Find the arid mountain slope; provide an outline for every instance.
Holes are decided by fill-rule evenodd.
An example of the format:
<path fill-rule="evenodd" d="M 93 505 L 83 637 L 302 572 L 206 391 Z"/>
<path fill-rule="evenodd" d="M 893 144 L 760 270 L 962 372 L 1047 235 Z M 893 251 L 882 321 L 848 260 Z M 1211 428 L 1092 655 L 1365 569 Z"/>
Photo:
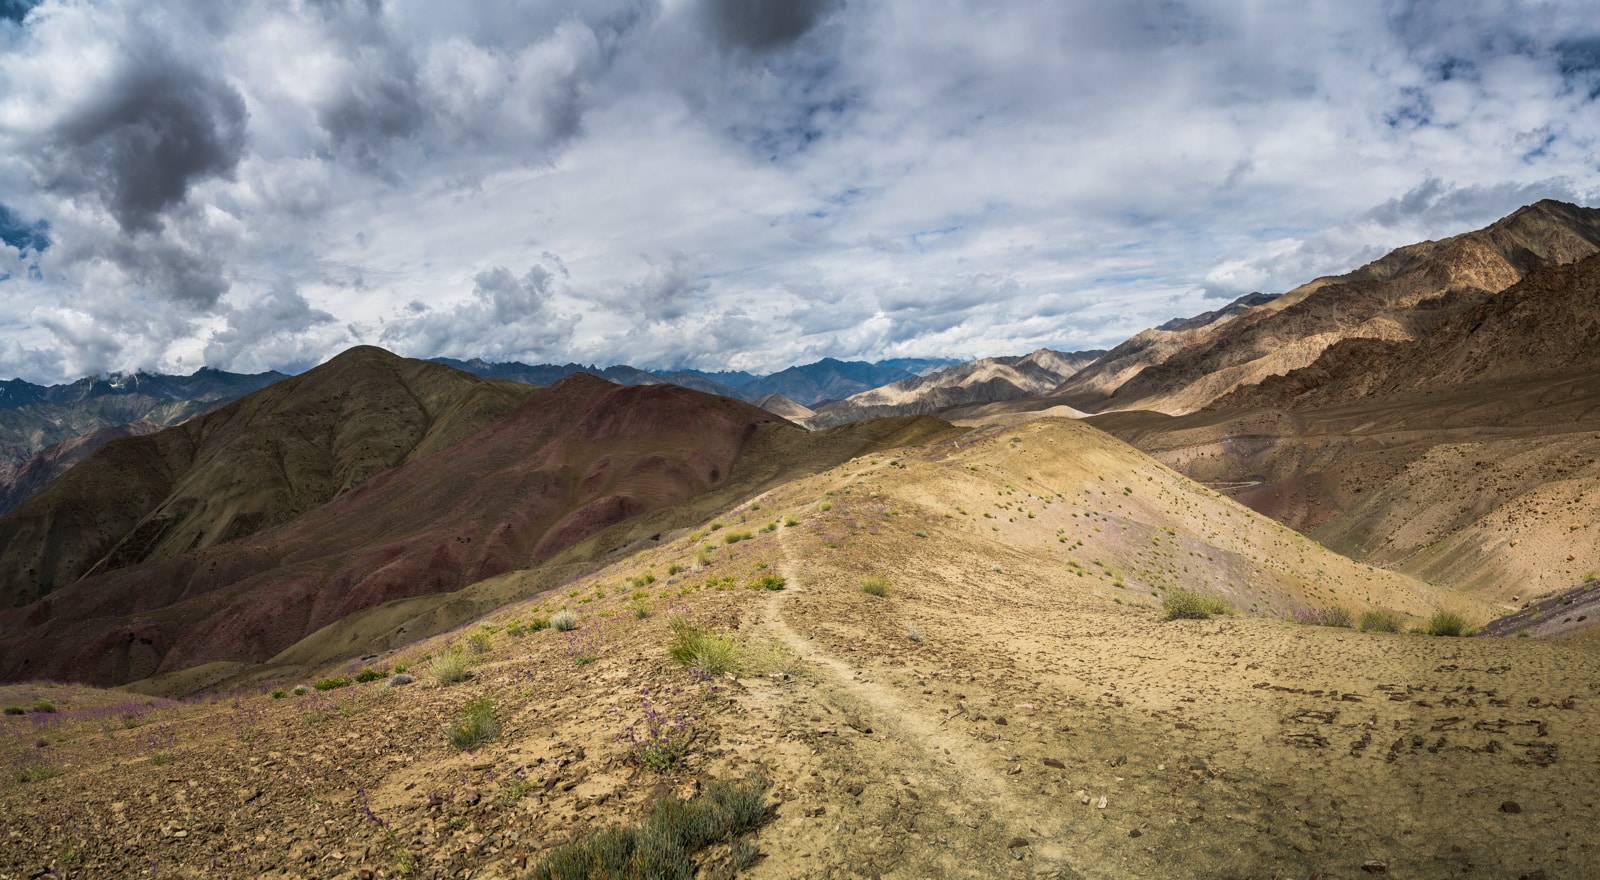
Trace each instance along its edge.
<path fill-rule="evenodd" d="M 1521 209 L 1482 230 L 1402 248 L 1345 276 L 1318 279 L 1227 321 L 1189 332 L 1187 338 L 1171 339 L 1154 330 L 1135 338 L 1142 348 L 1119 360 L 1115 378 L 1127 377 L 1110 390 L 1106 374 L 1075 377 L 1053 395 L 1059 401 L 1095 411 L 1146 409 L 1177 415 L 1202 408 L 1233 389 L 1308 366 L 1330 346 L 1344 339 L 1414 340 L 1541 267 L 1573 262 L 1600 251 L 1600 211 L 1547 200 Z M 1094 402 L 1093 393 L 1106 395 Z"/>
<path fill-rule="evenodd" d="M 980 359 L 875 388 L 822 407 L 806 424 L 813 427 L 824 427 L 872 418 L 940 413 L 949 409 L 1040 395 L 1056 387 L 1064 380 L 1104 355 L 1104 350 L 1068 353 L 1041 349 L 1025 356 Z"/>
<path fill-rule="evenodd" d="M 1223 308 L 1185 319 L 1175 319 L 1155 328 L 1144 330 L 1119 344 L 1066 380 L 1046 395 L 1046 402 L 1031 402 L 1032 409 L 1063 404 L 1076 407 L 1097 408 L 1120 387 L 1147 367 L 1164 361 L 1189 346 L 1207 340 L 1216 330 L 1215 325 L 1231 320 L 1248 311 L 1270 302 L 1276 297 L 1255 293 L 1237 299 Z"/>
<path fill-rule="evenodd" d="M 917 375 L 916 371 L 898 362 L 887 362 L 880 364 L 825 358 L 815 363 L 793 367 L 755 380 L 740 387 L 740 393 L 748 399 L 758 399 L 769 394 L 779 393 L 807 407 L 815 407 L 820 403 L 841 399 L 857 393 Z"/>
<path fill-rule="evenodd" d="M 807 407 L 801 405 L 781 394 L 773 393 L 754 401 L 756 406 L 789 420 L 799 422 L 815 415 L 814 411 Z"/>
<path fill-rule="evenodd" d="M 760 852 L 738 877 L 1037 878 L 1396 876 L 1594 876 L 1600 853 L 1582 845 L 1594 824 L 1600 717 L 1590 710 L 1600 654 L 1533 639 L 1455 639 L 1290 625 L 1267 614 L 1169 622 L 1152 606 L 1162 590 L 1137 572 L 1253 604 L 1292 593 L 1318 603 L 1383 597 L 1425 613 L 1450 593 L 1341 559 L 1081 426 L 1039 422 L 1003 432 L 983 431 L 863 457 L 712 511 L 699 523 L 552 590 L 532 572 L 503 575 L 513 602 L 452 633 L 222 698 L 169 702 L 74 687 L 10 686 L 0 690 L 7 707 L 55 700 L 52 718 L 3 716 L 0 761 L 39 772 L 0 789 L 0 806 L 17 835 L 0 852 L 0 873 L 91 871 L 205 876 L 214 860 L 244 874 L 525 876 L 573 835 L 635 822 L 661 800 L 690 798 L 716 780 L 764 779 L 769 812 L 741 849 Z M 682 620 L 726 645 L 730 674 L 710 676 L 667 659 Z M 400 664 L 418 681 L 393 688 L 377 682 L 273 700 L 266 690 Z M 496 737 L 463 752 L 439 732 L 475 700 L 494 705 Z M 693 854 L 692 872 L 724 870 L 735 850 L 724 843 Z M 564 608 L 579 619 L 572 633 L 527 627 Z M 471 664 L 466 681 L 438 684 L 432 675 L 458 656 Z M 753 536 L 707 549 L 707 538 L 737 530 Z M 770 576 L 782 590 L 747 588 Z"/>
<path fill-rule="evenodd" d="M 21 380 L 0 381 L 0 476 L 9 473 L 49 445 L 89 435 L 106 428 L 145 422 L 163 426 L 176 424 L 285 378 L 276 372 L 249 375 L 202 369 L 187 377 L 143 373 L 87 378 L 68 384 L 41 387 Z"/>
<path fill-rule="evenodd" d="M 1591 374 L 1558 382 L 1538 381 L 1448 392 L 1416 392 L 1326 407 L 1289 411 L 1265 409 L 1210 411 L 1174 418 L 1146 412 L 1106 414 L 1089 419 L 1174 468 L 1357 559 L 1466 589 L 1488 600 L 1508 602 L 1566 589 L 1600 565 L 1600 384 Z"/>
<path fill-rule="evenodd" d="M 652 522 L 648 515 L 728 485 L 736 493 L 798 468 L 828 466 L 875 444 L 917 433 L 915 423 L 885 423 L 869 431 L 813 435 L 747 404 L 670 385 L 619 387 L 584 374 L 531 393 L 519 407 L 465 439 L 362 481 L 337 498 L 269 531 L 79 580 L 26 607 L 0 613 L 0 623 L 11 635 L 0 677 L 48 676 L 113 684 L 217 661 L 259 663 L 357 612 L 400 600 L 446 593 L 515 568 L 597 558 L 651 535 L 621 535 L 611 527 Z M 395 369 L 448 370 L 440 366 L 383 356 Z"/>
<path fill-rule="evenodd" d="M 39 491 L 67 470 L 107 443 L 124 437 L 141 436 L 161 430 L 162 426 L 149 422 L 138 422 L 131 424 L 106 427 L 89 434 L 65 440 L 45 448 L 25 461 L 13 471 L 0 474 L 0 515 L 8 512 Z"/>
<path fill-rule="evenodd" d="M 438 365 L 402 359 L 376 348 L 361 346 L 316 369 L 271 386 L 206 415 L 160 433 L 111 442 L 0 519 L 0 608 L 35 600 L 91 572 L 105 572 L 202 549 L 281 524 L 326 503 L 376 473 L 452 444 L 512 408 L 534 389 L 484 380 Z"/>
<path fill-rule="evenodd" d="M 1236 498 L 1355 558 L 1465 588 L 1501 602 L 1553 593 L 1576 585 L 1600 568 L 1600 356 L 1600 256 L 1571 265 L 1541 269 L 1409 343 L 1346 342 L 1329 350 L 1316 366 L 1230 395 L 1215 409 L 1177 418 L 1135 412 L 1097 416 L 1092 421 L 1190 476 L 1234 493 Z M 1220 409 L 1222 403 L 1249 404 L 1267 401 L 1293 407 Z"/>
<path fill-rule="evenodd" d="M 1540 269 L 1498 295 L 1487 298 L 1413 342 L 1349 340 L 1328 348 L 1312 365 L 1241 388 L 1217 400 L 1211 408 L 1226 409 L 1272 406 L 1301 409 L 1404 392 L 1458 389 L 1543 378 L 1568 378 L 1600 369 L 1600 257 L 1590 257 L 1576 263 Z"/>

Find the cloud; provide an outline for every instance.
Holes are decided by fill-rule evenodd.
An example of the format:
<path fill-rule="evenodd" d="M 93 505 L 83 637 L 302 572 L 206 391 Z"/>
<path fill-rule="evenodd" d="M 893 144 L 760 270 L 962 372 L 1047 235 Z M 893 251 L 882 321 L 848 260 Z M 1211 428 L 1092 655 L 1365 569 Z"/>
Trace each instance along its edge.
<path fill-rule="evenodd" d="M 822 16 L 835 6 L 834 0 L 703 0 L 702 11 L 717 39 L 725 45 L 759 52 L 772 50 L 793 44 L 811 30 Z"/>
<path fill-rule="evenodd" d="M 165 55 L 158 47 L 130 54 L 92 97 L 56 122 L 32 156 L 46 191 L 93 197 L 110 211 L 125 233 L 160 231 L 162 214 L 185 200 L 193 184 L 210 177 L 231 177 L 245 150 L 247 113 L 242 97 L 227 83 Z"/>
<path fill-rule="evenodd" d="M 412 355 L 423 357 L 445 354 L 501 359 L 560 359 L 569 344 L 579 318 L 560 309 L 556 302 L 556 292 L 564 287 L 568 271 L 558 256 L 547 252 L 520 277 L 505 267 L 496 266 L 475 273 L 470 297 L 447 309 L 419 311 L 412 304 L 382 332 L 381 339 Z M 459 347 L 460 341 L 469 337 L 474 341 L 470 350 Z"/>
<path fill-rule="evenodd" d="M 224 364 L 234 370 L 257 372 L 271 369 L 302 370 L 323 361 L 328 345 L 346 341 L 334 315 L 311 306 L 289 278 L 280 278 L 262 296 L 240 307 L 229 310 L 223 328 L 213 333 L 203 351 L 206 364 Z"/>
<path fill-rule="evenodd" d="M 1051 347 L 1094 347 L 1253 290 L 1280 290 L 1359 265 L 1396 246 L 1479 227 L 1535 198 L 1596 201 L 1592 156 L 1600 152 L 1600 22 L 1577 5 L 1543 5 L 1535 16 L 1514 0 L 1285 4 L 1143 0 L 1106 4 L 797 0 L 551 0 L 537 4 L 490 0 L 450 8 L 411 0 L 0 2 L 0 372 L 59 382 L 84 369 L 300 366 L 354 342 L 389 344 L 407 354 L 776 369 L 816 357 L 987 355 Z"/>

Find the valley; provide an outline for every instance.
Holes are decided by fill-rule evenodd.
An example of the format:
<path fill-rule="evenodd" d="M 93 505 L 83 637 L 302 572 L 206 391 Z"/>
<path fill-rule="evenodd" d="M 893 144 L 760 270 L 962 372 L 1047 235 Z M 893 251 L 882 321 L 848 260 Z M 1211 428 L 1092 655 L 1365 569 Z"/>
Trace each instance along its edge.
<path fill-rule="evenodd" d="M 57 447 L 22 468 L 32 492 L 0 518 L 0 680 L 0 808 L 11 820 L 0 877 L 541 877 L 618 847 L 695 877 L 1587 876 L 1600 871 L 1591 837 L 1599 768 L 1600 440 L 1600 223 L 1591 209 L 1542 201 L 1480 231 L 1403 248 L 1354 272 L 1167 323 L 1105 353 L 1050 351 L 960 363 L 827 361 L 770 376 L 608 369 L 621 385 L 568 366 L 414 361 L 368 346 L 157 429 L 152 423 Z M 682 845 L 645 831 L 730 802 L 727 785 L 745 785 L 746 818 Z"/>

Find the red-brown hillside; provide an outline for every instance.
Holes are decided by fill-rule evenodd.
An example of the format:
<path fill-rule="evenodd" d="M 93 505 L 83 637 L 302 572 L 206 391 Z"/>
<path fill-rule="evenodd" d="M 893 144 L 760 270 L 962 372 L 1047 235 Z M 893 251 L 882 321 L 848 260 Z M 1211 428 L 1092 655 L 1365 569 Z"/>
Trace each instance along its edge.
<path fill-rule="evenodd" d="M 538 562 L 621 520 L 689 498 L 723 482 L 760 427 L 803 435 L 803 431 L 754 406 L 669 385 L 622 387 L 581 374 L 534 393 L 517 409 L 453 446 L 372 477 L 333 501 L 273 530 L 139 566 L 87 577 L 27 606 L 0 613 L 0 628 L 9 633 L 0 678 L 53 678 L 115 684 L 218 660 L 261 661 L 347 614 L 399 599 L 454 590 L 507 570 Z"/>

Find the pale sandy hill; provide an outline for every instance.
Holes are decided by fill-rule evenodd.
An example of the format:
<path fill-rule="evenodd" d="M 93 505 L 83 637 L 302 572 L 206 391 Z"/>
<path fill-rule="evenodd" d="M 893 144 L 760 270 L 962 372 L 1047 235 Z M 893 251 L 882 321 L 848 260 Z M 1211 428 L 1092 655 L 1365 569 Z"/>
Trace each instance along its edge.
<path fill-rule="evenodd" d="M 376 682 L 272 700 L 262 689 L 226 699 L 171 703 L 65 686 L 13 686 L 0 693 L 5 706 L 55 701 L 44 748 L 35 716 L 4 716 L 7 765 L 42 770 L 0 789 L 12 839 L 0 852 L 0 873 L 209 875 L 222 863 L 242 875 L 529 876 L 556 847 L 586 832 L 637 821 L 658 801 L 691 799 L 717 782 L 764 778 L 767 813 L 737 848 L 723 842 L 692 853 L 691 871 L 728 872 L 737 853 L 752 854 L 739 877 L 994 877 L 1406 876 L 1593 876 L 1600 854 L 1584 844 L 1594 824 L 1600 723 L 1589 709 L 1600 653 L 1536 639 L 1453 639 L 1300 626 L 1246 613 L 1204 621 L 1163 621 L 1143 572 L 1244 603 L 1301 595 L 1323 601 L 1381 595 L 1426 611 L 1450 593 L 1343 561 L 1077 424 L 1039 422 L 861 458 L 721 510 L 701 529 L 671 534 L 610 567 L 518 601 L 459 631 L 369 658 L 371 667 L 406 663 L 419 682 L 390 690 Z M 741 645 L 738 677 L 697 675 L 667 659 L 675 618 Z M 450 748 L 439 730 L 477 699 L 493 701 L 498 735 L 468 752 Z M 472 662 L 470 679 L 444 686 L 429 677 L 456 646 Z M 563 606 L 579 617 L 573 633 L 526 629 Z M 669 744 L 678 759 L 648 764 L 638 743 Z M 781 591 L 747 588 L 766 577 L 783 578 Z M 862 591 L 866 578 L 882 578 L 882 597 Z M 310 673 L 350 676 L 359 663 Z"/>
<path fill-rule="evenodd" d="M 780 416 L 791 421 L 801 422 L 815 415 L 814 411 L 796 402 L 781 394 L 774 393 L 765 396 L 754 402 L 760 408 Z"/>
<path fill-rule="evenodd" d="M 1488 599 L 1507 604 L 1567 589 L 1600 566 L 1600 375 L 1586 373 L 1562 379 L 1539 379 L 1454 390 L 1399 393 L 1340 405 L 1289 411 L 1268 409 L 1210 411 L 1174 418 L 1139 412 L 1093 417 L 1093 423 L 1133 443 L 1165 463 L 1361 561 L 1456 585 Z"/>
<path fill-rule="evenodd" d="M 961 364 L 866 391 L 822 407 L 806 424 L 815 427 L 824 427 L 872 418 L 940 413 L 955 408 L 1039 396 L 1105 354 L 1101 351 L 1067 353 L 1041 349 L 1021 357 L 987 358 Z"/>

